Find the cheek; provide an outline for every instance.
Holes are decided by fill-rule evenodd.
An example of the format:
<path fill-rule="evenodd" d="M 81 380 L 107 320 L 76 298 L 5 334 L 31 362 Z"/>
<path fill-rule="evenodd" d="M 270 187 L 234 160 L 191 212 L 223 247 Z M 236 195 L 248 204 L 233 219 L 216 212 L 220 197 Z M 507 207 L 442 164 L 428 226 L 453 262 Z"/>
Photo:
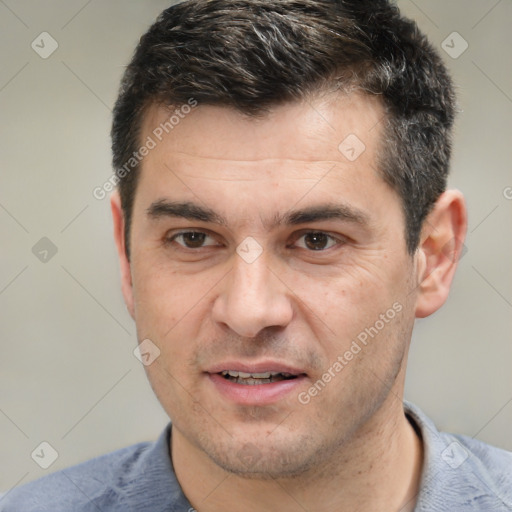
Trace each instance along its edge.
<path fill-rule="evenodd" d="M 374 256 L 373 258 L 357 262 L 351 262 L 337 268 L 328 275 L 316 278 L 296 272 L 288 277 L 291 283 L 290 287 L 299 299 L 297 304 L 302 305 L 303 314 L 312 317 L 316 317 L 327 331 L 331 331 L 331 335 L 335 335 L 344 338 L 355 335 L 359 331 L 372 324 L 396 302 L 403 302 L 407 289 L 404 277 L 404 267 L 399 265 L 386 265 L 382 263 L 382 259 Z"/>
<path fill-rule="evenodd" d="M 148 337 L 158 345 L 161 351 L 162 358 L 161 362 L 165 362 L 166 368 L 172 368 L 174 373 L 185 373 L 188 362 L 192 360 L 202 340 L 207 340 L 212 331 L 211 314 L 217 288 L 224 274 L 221 269 L 195 274 L 185 274 L 181 271 L 171 269 L 169 265 L 150 262 L 147 258 L 142 265 L 135 265 L 133 274 L 134 280 L 135 316 L 139 341 Z"/>
<path fill-rule="evenodd" d="M 183 304 L 183 290 L 175 286 L 171 287 L 165 277 L 156 273 L 135 270 L 133 282 L 136 324 L 140 327 L 145 328 L 151 326 L 151 330 L 158 332 L 164 330 L 164 323 L 169 330 L 178 320 L 182 314 L 181 307 Z"/>
<path fill-rule="evenodd" d="M 205 294 L 204 287 L 196 279 L 184 276 L 178 272 L 157 264 L 152 264 L 149 259 L 142 264 L 135 264 L 133 272 L 133 289 L 135 305 L 135 317 L 138 328 L 159 339 L 163 339 L 172 333 L 185 318 L 194 316 L 200 308 L 202 298 Z"/>

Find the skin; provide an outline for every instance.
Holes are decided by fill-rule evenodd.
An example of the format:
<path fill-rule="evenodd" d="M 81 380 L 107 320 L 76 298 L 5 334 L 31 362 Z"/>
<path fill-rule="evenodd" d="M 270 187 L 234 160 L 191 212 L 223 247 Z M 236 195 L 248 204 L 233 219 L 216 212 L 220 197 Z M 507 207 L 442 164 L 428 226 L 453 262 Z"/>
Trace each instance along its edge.
<path fill-rule="evenodd" d="M 144 158 L 133 210 L 129 261 L 125 255 L 124 222 L 118 194 L 111 201 L 125 301 L 135 321 L 139 340 L 149 339 L 160 349 L 160 355 L 146 370 L 153 389 L 173 423 L 171 454 L 178 481 L 192 505 L 200 512 L 221 511 L 234 502 L 242 511 L 412 510 L 421 477 L 422 443 L 404 415 L 402 402 L 407 354 L 415 318 L 431 315 L 446 301 L 466 227 L 465 205 L 461 193 L 447 190 L 439 199 L 424 225 L 419 247 L 413 256 L 406 251 L 404 217 L 399 196 L 379 176 L 376 165 L 383 109 L 376 99 L 354 93 L 347 95 L 321 95 L 308 102 L 280 105 L 262 118 L 251 119 L 229 108 L 199 105 Z M 207 370 L 228 360 L 249 363 L 272 360 L 292 365 L 305 374 L 295 389 L 272 404 L 252 405 L 233 403 L 214 386 Z M 297 396 L 308 391 L 362 333 L 397 303 L 402 308 L 305 406 Z M 147 210 L 160 201 L 188 203 L 215 213 L 215 219 L 197 220 Z M 349 217 L 304 219 L 300 224 L 289 224 L 289 213 L 314 208 L 317 213 L 341 204 Z M 355 161 L 348 160 L 337 147 L 349 134 L 356 134 L 367 148 Z M 141 140 L 170 115 L 166 108 L 154 106 L 145 117 Z M 250 236 L 262 248 L 259 257 L 249 264 L 236 250 Z M 178 235 L 192 231 L 205 233 L 194 237 Z"/>

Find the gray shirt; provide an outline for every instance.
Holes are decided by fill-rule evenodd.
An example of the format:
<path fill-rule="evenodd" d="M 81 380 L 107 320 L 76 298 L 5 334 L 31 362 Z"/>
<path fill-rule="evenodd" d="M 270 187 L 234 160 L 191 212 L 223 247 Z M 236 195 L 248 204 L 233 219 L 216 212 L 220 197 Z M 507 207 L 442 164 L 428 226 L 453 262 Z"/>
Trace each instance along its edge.
<path fill-rule="evenodd" d="M 157 512 L 194 512 L 176 479 L 170 456 L 169 445 L 171 429 L 169 424 L 155 443 L 141 443 L 91 460 L 48 476 L 6 492 L 0 499 L 0 512 L 130 512 L 134 511 Z M 404 407 L 409 420 L 423 439 L 425 459 L 422 474 L 420 491 L 415 512 L 512 512 L 512 453 L 485 444 L 472 438 L 439 432 L 431 421 L 415 405 L 405 402 Z"/>

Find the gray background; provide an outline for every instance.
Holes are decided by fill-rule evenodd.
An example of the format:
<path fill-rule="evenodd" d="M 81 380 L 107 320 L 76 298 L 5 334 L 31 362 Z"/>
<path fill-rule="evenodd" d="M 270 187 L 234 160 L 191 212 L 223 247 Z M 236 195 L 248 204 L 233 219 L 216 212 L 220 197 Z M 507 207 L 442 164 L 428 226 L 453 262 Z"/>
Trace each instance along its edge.
<path fill-rule="evenodd" d="M 132 353 L 136 345 L 134 326 L 122 301 L 108 202 L 95 199 L 91 191 L 110 177 L 109 121 L 121 74 L 140 35 L 170 2 L 161 0 L 130 1 L 68 0 L 0 0 L 0 113 L 0 238 L 0 338 L 0 491 L 56 470 L 135 442 L 157 438 L 167 419 L 146 381 L 142 366 Z M 511 213 L 512 181 L 511 166 L 512 68 L 510 64 L 512 8 L 511 0 L 405 0 L 398 2 L 404 13 L 415 19 L 437 47 L 448 44 L 452 54 L 461 52 L 463 41 L 451 33 L 458 32 L 470 46 L 456 59 L 440 49 L 457 82 L 461 109 L 457 125 L 451 185 L 461 189 L 467 197 L 470 215 L 467 245 L 447 306 L 430 318 L 418 322 L 414 336 L 405 397 L 421 406 L 442 429 L 463 433 L 512 451 L 512 330 Z M 53 445 L 59 456 L 45 471 L 30 456 L 43 440 Z M 60 46 L 47 60 L 40 57 L 30 46 L 46 30 Z M 58 248 L 53 256 L 47 241 L 39 242 L 45 236 Z"/>

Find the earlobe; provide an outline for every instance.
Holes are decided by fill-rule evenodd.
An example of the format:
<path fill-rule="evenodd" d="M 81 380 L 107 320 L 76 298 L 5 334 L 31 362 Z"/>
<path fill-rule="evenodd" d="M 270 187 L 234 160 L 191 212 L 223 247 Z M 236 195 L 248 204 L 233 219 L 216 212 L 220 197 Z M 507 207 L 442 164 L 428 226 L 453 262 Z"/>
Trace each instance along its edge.
<path fill-rule="evenodd" d="M 463 252 L 467 223 L 467 217 L 465 203 L 462 193 L 456 190 L 450 190 L 445 192 L 440 196 L 433 209 L 424 222 L 420 242 L 416 255 L 418 292 L 416 303 L 416 317 L 422 318 L 430 315 L 439 309 L 447 299 L 458 262 Z"/>
<path fill-rule="evenodd" d="M 133 292 L 130 262 L 126 254 L 125 232 L 124 217 L 120 197 L 117 191 L 112 194 L 110 201 L 114 232 L 114 239 L 116 244 L 120 266 L 121 276 L 121 283 L 123 296 L 130 315 L 134 318 L 134 305 Z"/>

